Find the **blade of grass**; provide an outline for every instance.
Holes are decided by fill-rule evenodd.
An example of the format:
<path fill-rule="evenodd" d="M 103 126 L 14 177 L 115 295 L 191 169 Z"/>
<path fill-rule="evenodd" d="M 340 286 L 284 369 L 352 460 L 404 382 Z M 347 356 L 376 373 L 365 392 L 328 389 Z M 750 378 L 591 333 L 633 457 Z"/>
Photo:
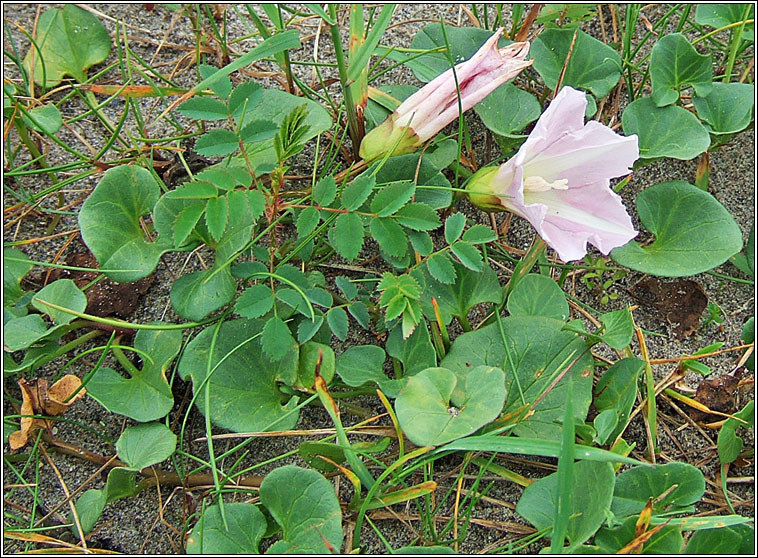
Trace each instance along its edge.
<path fill-rule="evenodd" d="M 550 552 L 554 554 L 561 554 L 566 536 L 573 498 L 573 481 L 575 437 L 575 429 L 573 417 L 573 383 L 569 382 L 562 428 L 562 434 L 560 454 L 558 464 L 557 499 L 553 532 L 551 539 Z"/>

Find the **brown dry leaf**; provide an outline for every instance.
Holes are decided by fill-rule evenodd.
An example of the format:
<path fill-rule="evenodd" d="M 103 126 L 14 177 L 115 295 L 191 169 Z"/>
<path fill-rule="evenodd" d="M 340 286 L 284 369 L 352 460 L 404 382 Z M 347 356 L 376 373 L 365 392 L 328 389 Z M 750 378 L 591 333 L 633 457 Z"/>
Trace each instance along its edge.
<path fill-rule="evenodd" d="M 9 443 L 12 450 L 16 450 L 26 445 L 32 433 L 41 428 L 50 428 L 51 424 L 49 420 L 34 418 L 30 415 L 60 416 L 77 400 L 85 395 L 87 389 L 81 388 L 81 381 L 77 376 L 69 374 L 63 377 L 50 387 L 47 379 L 37 379 L 29 383 L 24 379 L 19 380 L 18 384 L 22 392 L 21 416 L 20 429 L 9 436 Z"/>
<path fill-rule="evenodd" d="M 88 301 L 86 313 L 97 316 L 104 317 L 115 315 L 122 318 L 127 318 L 137 307 L 140 296 L 146 293 L 152 284 L 154 275 L 151 275 L 136 282 L 118 283 L 105 278 L 93 285 L 85 291 Z M 81 251 L 71 253 L 66 257 L 65 264 L 75 267 L 92 268 L 94 271 L 88 271 L 56 269 L 50 274 L 50 282 L 63 278 L 72 279 L 78 288 L 82 289 L 97 278 L 101 274 L 97 270 L 98 264 L 93 254 L 81 244 Z"/>
<path fill-rule="evenodd" d="M 677 338 L 682 339 L 692 334 L 700 326 L 700 318 L 707 305 L 708 298 L 702 287 L 693 280 L 683 279 L 671 282 L 663 282 L 653 277 L 647 277 L 632 287 L 631 294 L 639 301 L 640 305 L 653 312 L 658 318 L 676 326 L 673 331 Z"/>
<path fill-rule="evenodd" d="M 740 409 L 741 397 L 741 383 L 743 369 L 739 368 L 732 374 L 726 374 L 721 376 L 704 379 L 699 385 L 693 398 L 711 410 L 732 415 Z M 706 414 L 693 409 L 690 414 L 694 420 L 704 420 L 710 417 Z"/>

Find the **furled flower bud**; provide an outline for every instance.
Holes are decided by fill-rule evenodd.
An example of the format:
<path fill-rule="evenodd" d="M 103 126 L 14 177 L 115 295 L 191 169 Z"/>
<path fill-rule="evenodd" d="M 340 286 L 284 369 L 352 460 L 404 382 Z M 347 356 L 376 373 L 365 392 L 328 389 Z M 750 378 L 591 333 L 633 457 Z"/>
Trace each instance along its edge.
<path fill-rule="evenodd" d="M 533 62 L 525 59 L 529 49 L 529 42 L 514 43 L 499 49 L 497 43 L 503 32 L 502 27 L 468 60 L 455 66 L 455 77 L 452 69 L 441 74 L 407 99 L 380 125 L 369 132 L 362 141 L 359 153 L 364 160 L 373 160 L 395 147 L 393 155 L 411 152 L 431 138 L 460 115 L 459 108 L 464 112 L 473 107 L 498 87 L 515 76 Z M 460 107 L 457 99 L 460 91 Z"/>
<path fill-rule="evenodd" d="M 639 156 L 637 136 L 622 137 L 597 121 L 584 122 L 584 113 L 587 101 L 584 93 L 565 86 L 539 119 L 530 135 L 514 157 L 499 167 L 487 167 L 476 173 L 467 184 L 469 200 L 478 207 L 489 212 L 508 210 L 528 220 L 547 244 L 553 248 L 564 261 L 579 260 L 586 254 L 588 241 L 605 254 L 628 242 L 637 235 L 619 196 L 610 187 L 610 179 L 627 174 Z"/>

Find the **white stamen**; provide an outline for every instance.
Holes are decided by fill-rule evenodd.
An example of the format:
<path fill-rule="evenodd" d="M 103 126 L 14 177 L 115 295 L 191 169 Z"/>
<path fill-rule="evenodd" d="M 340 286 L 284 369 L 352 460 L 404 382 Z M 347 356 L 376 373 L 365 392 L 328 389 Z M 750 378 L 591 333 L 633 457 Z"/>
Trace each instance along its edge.
<path fill-rule="evenodd" d="M 524 179 L 524 190 L 532 192 L 541 192 L 548 191 L 552 189 L 561 190 L 568 190 L 568 179 L 561 179 L 551 182 L 547 182 L 542 176 L 529 176 Z"/>

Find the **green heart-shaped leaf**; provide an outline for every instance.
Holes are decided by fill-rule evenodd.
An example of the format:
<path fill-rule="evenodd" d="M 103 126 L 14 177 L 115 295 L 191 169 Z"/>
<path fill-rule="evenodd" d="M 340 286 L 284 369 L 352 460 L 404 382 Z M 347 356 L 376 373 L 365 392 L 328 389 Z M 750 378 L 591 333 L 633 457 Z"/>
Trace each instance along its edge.
<path fill-rule="evenodd" d="M 728 211 L 710 194 L 688 183 L 681 181 L 672 181 L 658 184 L 642 191 L 636 199 L 637 209 L 642 224 L 656 237 L 654 243 L 644 246 L 633 241 L 612 251 L 611 256 L 619 264 L 638 271 L 655 275 L 673 277 L 693 275 L 714 268 L 742 249 L 742 232 Z"/>
<path fill-rule="evenodd" d="M 445 368 L 428 368 L 409 378 L 405 386 L 397 396 L 395 407 L 399 422 L 403 430 L 410 440 L 419 446 L 438 445 L 469 435 L 482 426 L 494 420 L 500 413 L 506 395 L 503 370 L 490 366 L 478 366 L 466 371 L 462 386 L 458 386 L 459 380 L 455 373 Z"/>

